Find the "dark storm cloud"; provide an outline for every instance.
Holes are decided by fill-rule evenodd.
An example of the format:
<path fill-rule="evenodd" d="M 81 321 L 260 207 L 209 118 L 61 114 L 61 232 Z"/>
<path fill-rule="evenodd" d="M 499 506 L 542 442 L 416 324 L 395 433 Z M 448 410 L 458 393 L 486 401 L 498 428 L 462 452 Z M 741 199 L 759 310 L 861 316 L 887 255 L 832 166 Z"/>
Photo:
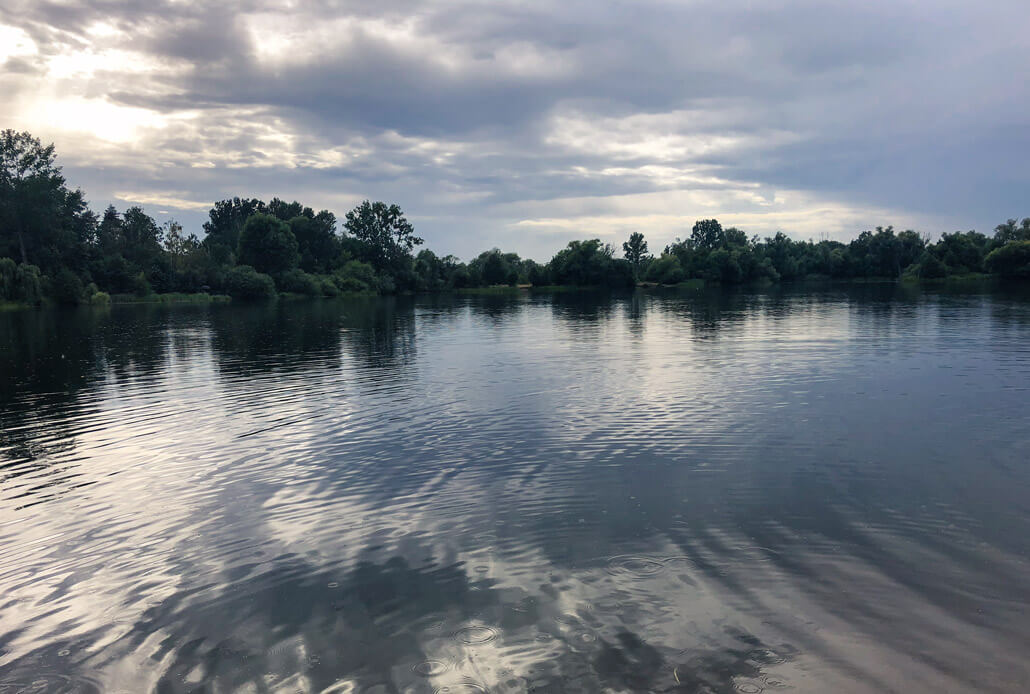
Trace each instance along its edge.
<path fill-rule="evenodd" d="M 468 255 L 493 242 L 545 255 L 556 243 L 536 226 L 513 228 L 520 221 L 611 217 L 630 225 L 651 214 L 669 217 L 724 215 L 805 234 L 815 231 L 810 211 L 820 206 L 849 212 L 831 232 L 854 233 L 846 224 L 890 223 L 884 212 L 918 223 L 986 229 L 1019 210 L 1030 178 L 1013 158 L 1028 145 L 1026 121 L 1030 92 L 1023 77 L 1030 62 L 1025 47 L 1030 11 L 1022 0 L 981 3 L 872 0 L 864 3 L 798 0 L 759 4 L 741 1 L 643 2 L 359 2 L 299 0 L 286 9 L 276 2 L 37 2 L 25 0 L 0 9 L 0 23 L 23 29 L 38 46 L 36 57 L 13 56 L 4 67 L 5 83 L 42 57 L 117 45 L 152 66 L 144 72 L 107 66 L 93 75 L 87 92 L 116 105 L 146 109 L 173 120 L 163 129 L 143 132 L 138 148 L 103 162 L 89 161 L 86 139 L 70 168 L 88 174 L 94 198 L 113 198 L 120 192 L 172 191 L 181 199 L 203 201 L 231 194 L 295 194 L 317 205 L 342 205 L 366 195 L 400 200 L 442 249 Z"/>

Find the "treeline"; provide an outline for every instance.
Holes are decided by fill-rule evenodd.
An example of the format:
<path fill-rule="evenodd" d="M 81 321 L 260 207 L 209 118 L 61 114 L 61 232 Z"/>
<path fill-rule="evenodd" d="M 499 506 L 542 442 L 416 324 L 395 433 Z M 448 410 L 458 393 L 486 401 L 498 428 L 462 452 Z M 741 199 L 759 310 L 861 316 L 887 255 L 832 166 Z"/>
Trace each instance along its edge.
<path fill-rule="evenodd" d="M 185 232 L 174 220 L 160 225 L 138 205 L 121 212 L 110 206 L 100 216 L 89 209 L 81 191 L 68 189 L 52 147 L 24 132 L 0 132 L 0 300 L 37 303 L 46 297 L 61 303 L 108 301 L 110 295 L 224 293 L 237 298 L 267 298 L 283 292 L 329 297 L 349 292 L 388 293 L 407 291 L 435 291 L 503 285 L 629 287 L 639 282 L 674 284 L 695 279 L 728 283 L 789 280 L 809 277 L 852 278 L 944 277 L 948 275 L 989 272 L 1007 276 L 1030 277 L 1030 218 L 1000 225 L 992 238 L 976 232 L 945 234 L 934 244 L 912 231 L 896 232 L 890 227 L 864 232 L 850 243 L 793 241 L 782 233 L 762 240 L 709 219 L 696 223 L 689 238 L 670 243 L 657 258 L 650 255 L 642 233 L 635 233 L 622 245 L 623 257 L 616 257 L 616 248 L 599 240 L 572 241 L 545 265 L 494 248 L 466 263 L 451 255 L 441 257 L 426 249 L 398 205 L 366 201 L 346 214 L 341 225 L 333 213 L 278 199 L 234 198 L 215 202 L 203 227 L 203 238 Z"/>
<path fill-rule="evenodd" d="M 666 247 L 659 258 L 643 257 L 639 264 L 644 280 L 662 284 L 674 284 L 692 278 L 728 283 L 826 278 L 843 279 L 901 279 L 905 278 L 936 279 L 957 275 L 996 274 L 1001 276 L 1030 278 L 1030 217 L 1019 223 L 1014 218 L 996 227 L 992 238 L 976 231 L 945 233 L 934 243 L 912 230 L 897 232 L 890 226 L 864 232 L 848 243 L 826 240 L 818 242 L 792 240 L 781 232 L 761 240 L 733 227 L 725 229 L 715 220 L 703 220 L 696 223 L 689 238 L 680 240 Z M 629 255 L 633 246 L 627 242 L 624 246 Z"/>

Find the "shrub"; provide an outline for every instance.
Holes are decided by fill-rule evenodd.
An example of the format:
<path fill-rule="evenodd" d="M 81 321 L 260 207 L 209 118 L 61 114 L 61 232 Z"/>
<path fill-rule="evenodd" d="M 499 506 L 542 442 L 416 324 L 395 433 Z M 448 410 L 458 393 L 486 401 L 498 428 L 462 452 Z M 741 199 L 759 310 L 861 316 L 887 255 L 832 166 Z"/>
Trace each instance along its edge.
<path fill-rule="evenodd" d="M 25 302 L 31 304 L 38 304 L 42 298 L 42 280 L 38 268 L 32 265 L 24 264 L 19 265 L 9 258 L 0 258 L 0 300 Z"/>
<path fill-rule="evenodd" d="M 297 268 L 295 268 L 279 274 L 276 285 L 280 291 L 291 292 L 302 294 L 309 296 L 316 296 L 321 294 L 321 288 L 315 277 Z"/>
<path fill-rule="evenodd" d="M 934 254 L 925 250 L 920 259 L 918 271 L 920 277 L 931 279 L 942 278 L 948 274 L 948 267 Z"/>
<path fill-rule="evenodd" d="M 374 289 L 379 284 L 371 265 L 355 260 L 348 262 L 332 276 L 332 281 L 341 292 L 366 292 Z"/>
<path fill-rule="evenodd" d="M 1030 278 L 1030 241 L 1012 241 L 988 254 L 985 260 L 986 267 L 989 272 L 998 274 L 1005 277 L 1013 277 Z"/>
<path fill-rule="evenodd" d="M 664 254 L 653 261 L 650 265 L 645 276 L 648 281 L 656 282 L 660 284 L 675 284 L 685 280 L 685 274 L 677 258 L 670 254 Z"/>
<path fill-rule="evenodd" d="M 535 286 L 544 286 L 550 283 L 546 267 L 544 266 L 534 264 L 530 269 L 528 275 L 528 281 Z"/>
<path fill-rule="evenodd" d="M 111 298 L 108 293 L 101 291 L 96 291 L 89 296 L 89 303 L 92 305 L 107 305 L 111 303 Z"/>
<path fill-rule="evenodd" d="M 28 264 L 20 264 L 17 269 L 14 298 L 21 301 L 31 304 L 37 304 L 41 302 L 43 294 L 42 284 L 42 277 L 38 267 Z"/>
<path fill-rule="evenodd" d="M 253 267 L 242 265 L 233 268 L 227 273 L 225 283 L 228 294 L 233 298 L 247 300 L 270 299 L 276 296 L 275 284 L 272 278 L 265 274 L 257 272 Z"/>
<path fill-rule="evenodd" d="M 0 300 L 14 300 L 17 280 L 17 265 L 11 258 L 0 258 Z"/>
<path fill-rule="evenodd" d="M 340 294 L 340 290 L 333 281 L 332 277 L 323 275 L 316 278 L 321 295 L 327 297 L 335 297 Z"/>
<path fill-rule="evenodd" d="M 150 295 L 153 292 L 151 286 L 144 272 L 141 271 L 133 277 L 132 286 L 133 293 L 137 296 L 142 297 Z"/>
<path fill-rule="evenodd" d="M 53 278 L 51 286 L 51 293 L 52 297 L 57 303 L 67 305 L 77 305 L 82 300 L 84 293 L 84 288 L 82 283 L 78 276 L 68 268 L 61 268 Z"/>

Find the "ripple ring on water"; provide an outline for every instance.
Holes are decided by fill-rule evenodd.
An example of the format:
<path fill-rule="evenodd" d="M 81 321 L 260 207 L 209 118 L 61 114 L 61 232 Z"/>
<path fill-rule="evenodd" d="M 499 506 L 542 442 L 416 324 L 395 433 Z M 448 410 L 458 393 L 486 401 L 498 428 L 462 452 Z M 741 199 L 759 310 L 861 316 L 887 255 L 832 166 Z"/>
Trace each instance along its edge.
<path fill-rule="evenodd" d="M 471 626 L 458 630 L 454 636 L 467 645 L 477 645 L 487 643 L 497 638 L 498 634 L 497 630 L 486 626 Z"/>
<path fill-rule="evenodd" d="M 773 675 L 766 675 L 762 678 L 766 687 L 774 689 L 787 689 L 791 687 L 789 681 L 779 676 Z"/>
<path fill-rule="evenodd" d="M 648 557 L 623 555 L 610 558 L 607 562 L 607 572 L 614 576 L 628 576 L 636 578 L 648 578 L 656 575 L 665 570 L 665 563 Z"/>
<path fill-rule="evenodd" d="M 487 690 L 480 685 L 472 683 L 461 683 L 447 686 L 434 690 L 434 694 L 487 694 Z"/>
<path fill-rule="evenodd" d="M 759 648 L 751 651 L 747 654 L 749 659 L 760 663 L 770 665 L 784 663 L 787 659 L 768 648 Z"/>
<path fill-rule="evenodd" d="M 424 677 L 433 677 L 444 673 L 449 669 L 449 665 L 443 661 L 430 659 L 415 664 L 412 668 L 413 672 Z"/>

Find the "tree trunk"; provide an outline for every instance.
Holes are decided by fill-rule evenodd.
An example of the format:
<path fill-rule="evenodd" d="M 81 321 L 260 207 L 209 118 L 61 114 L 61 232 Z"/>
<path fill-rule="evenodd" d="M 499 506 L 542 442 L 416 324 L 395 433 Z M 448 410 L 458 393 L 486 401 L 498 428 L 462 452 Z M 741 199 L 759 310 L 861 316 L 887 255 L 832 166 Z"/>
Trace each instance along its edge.
<path fill-rule="evenodd" d="M 22 261 L 23 265 L 28 263 L 26 251 L 24 241 L 22 230 L 18 230 L 18 237 Z"/>

